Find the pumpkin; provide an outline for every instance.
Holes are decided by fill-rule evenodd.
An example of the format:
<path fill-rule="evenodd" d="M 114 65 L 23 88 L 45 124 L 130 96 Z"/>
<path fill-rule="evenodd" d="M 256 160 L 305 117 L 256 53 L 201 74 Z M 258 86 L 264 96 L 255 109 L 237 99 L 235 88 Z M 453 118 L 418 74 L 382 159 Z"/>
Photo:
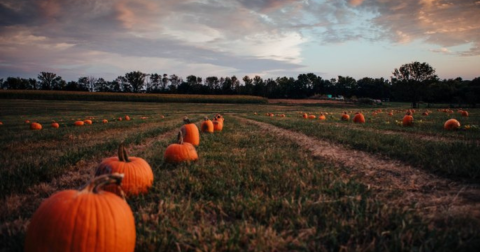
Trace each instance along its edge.
<path fill-rule="evenodd" d="M 413 126 L 413 116 L 411 115 L 407 112 L 407 113 L 404 117 L 402 121 L 402 125 L 405 126 Z"/>
<path fill-rule="evenodd" d="M 216 114 L 215 118 L 218 118 L 216 119 L 223 122 L 224 120 L 223 116 L 219 114 Z"/>
<path fill-rule="evenodd" d="M 428 116 L 430 114 L 426 111 L 421 114 L 424 116 Z"/>
<path fill-rule="evenodd" d="M 126 120 L 128 121 L 132 119 L 127 115 L 125 117 L 125 121 Z"/>
<path fill-rule="evenodd" d="M 462 116 L 464 117 L 468 117 L 469 115 L 467 111 L 463 110 L 461 113 Z"/>
<path fill-rule="evenodd" d="M 194 161 L 198 160 L 198 155 L 193 145 L 187 142 L 184 142 L 183 139 L 182 131 L 179 131 L 177 139 L 177 143 L 170 144 L 166 149 L 164 155 L 164 161 L 168 163 L 177 164 L 177 163 Z"/>
<path fill-rule="evenodd" d="M 33 130 L 40 130 L 42 129 L 42 125 L 40 123 L 34 122 L 30 124 L 30 129 Z"/>
<path fill-rule="evenodd" d="M 55 122 L 52 122 L 51 124 L 52 128 L 59 128 L 59 123 Z"/>
<path fill-rule="evenodd" d="M 346 121 L 348 121 L 350 118 L 351 117 L 347 114 L 346 110 L 342 115 L 341 118 L 341 120 Z"/>
<path fill-rule="evenodd" d="M 302 117 L 306 119 L 308 118 L 308 114 L 307 113 L 303 113 Z"/>
<path fill-rule="evenodd" d="M 206 117 L 204 117 L 204 120 L 201 125 L 201 131 L 204 133 L 213 133 L 214 131 L 214 126 L 212 121 Z"/>
<path fill-rule="evenodd" d="M 91 121 L 93 120 L 88 119 L 84 120 L 84 124 L 86 124 L 90 125 L 94 122 Z"/>
<path fill-rule="evenodd" d="M 25 122 L 26 124 L 30 124 L 30 120 L 26 120 Z"/>
<path fill-rule="evenodd" d="M 459 121 L 455 119 L 450 119 L 446 121 L 444 125 L 444 129 L 449 130 L 456 130 L 460 128 L 460 126 L 461 126 Z"/>
<path fill-rule="evenodd" d="M 119 185 L 123 179 L 123 174 L 112 174 L 94 178 L 88 185 L 81 190 L 64 190 L 56 193 L 43 201 L 32 217 L 26 233 L 25 244 L 25 251 L 88 251 L 105 252 L 110 251 L 129 252 L 135 250 L 136 231 L 133 213 L 125 200 L 112 193 L 102 190 L 103 185 L 114 184 Z"/>
<path fill-rule="evenodd" d="M 3 122 L 0 122 L 0 125 L 3 125 Z"/>
<path fill-rule="evenodd" d="M 326 120 L 326 116 L 324 114 L 320 114 L 318 118 L 320 120 Z"/>
<path fill-rule="evenodd" d="M 137 157 L 130 157 L 128 156 L 123 144 L 120 144 L 118 150 L 118 157 L 110 157 L 103 160 L 96 169 L 95 176 L 99 176 L 104 174 L 119 173 L 124 174 L 125 176 L 122 183 L 121 188 L 128 196 L 134 196 L 147 193 L 150 187 L 152 186 L 154 178 L 152 170 L 149 164 L 144 159 Z M 118 194 L 117 188 L 109 186 L 104 189 Z"/>
<path fill-rule="evenodd" d="M 108 120 L 107 119 L 103 119 L 102 122 L 104 124 L 108 123 Z"/>
<path fill-rule="evenodd" d="M 213 123 L 214 127 L 214 131 L 222 131 L 223 129 L 223 121 L 222 119 L 214 118 Z"/>
<path fill-rule="evenodd" d="M 123 120 L 121 116 L 120 118 L 119 116 L 118 121 L 122 121 Z"/>
<path fill-rule="evenodd" d="M 193 122 L 192 124 L 188 118 L 189 117 L 184 117 L 183 122 L 184 120 L 184 124 L 180 129 L 182 133 L 184 143 L 185 142 L 186 142 L 190 143 L 195 146 L 198 146 L 200 141 L 200 137 L 198 128 Z"/>
<path fill-rule="evenodd" d="M 77 121 L 73 124 L 76 126 L 83 126 L 84 125 L 84 121 Z"/>
<path fill-rule="evenodd" d="M 317 117 L 314 115 L 310 115 L 309 114 L 308 119 L 314 119 Z"/>
<path fill-rule="evenodd" d="M 354 117 L 353 120 L 354 123 L 365 123 L 365 118 L 363 114 L 358 112 L 357 112 Z"/>

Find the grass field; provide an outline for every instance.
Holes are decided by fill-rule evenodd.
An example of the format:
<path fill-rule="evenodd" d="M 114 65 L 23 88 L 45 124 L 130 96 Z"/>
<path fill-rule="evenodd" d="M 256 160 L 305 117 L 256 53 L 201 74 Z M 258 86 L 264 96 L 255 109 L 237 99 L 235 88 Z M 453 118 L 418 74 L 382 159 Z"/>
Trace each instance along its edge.
<path fill-rule="evenodd" d="M 222 104 L 60 101 L 0 99 L 0 156 L 2 163 L 0 170 L 0 251 L 22 251 L 29 219 L 44 199 L 61 190 L 79 188 L 93 178 L 95 168 L 103 158 L 115 155 L 118 144 L 124 141 L 131 156 L 143 157 L 152 167 L 155 179 L 153 186 L 148 194 L 126 200 L 134 212 L 137 233 L 136 251 L 169 251 L 173 250 L 222 251 L 461 251 L 478 251 L 480 247 L 480 173 L 478 169 L 480 145 L 480 110 L 469 109 L 470 117 L 433 110 L 429 116 L 421 116 L 421 111 L 416 111 L 414 127 L 398 126 L 408 105 L 389 105 L 387 112 L 394 108 L 394 116 L 389 116 L 383 111 L 373 116 L 373 107 L 349 108 L 314 105 Z M 431 181 L 443 181 L 445 188 L 435 184 L 417 189 L 388 187 L 367 183 L 355 170 L 356 166 L 340 160 L 359 152 L 390 164 L 397 171 L 407 166 L 433 177 Z M 218 112 L 225 117 L 224 131 L 201 135 L 201 141 L 197 149 L 200 158 L 196 163 L 173 165 L 163 163 L 163 154 L 167 146 L 174 142 L 183 117 L 187 116 L 199 126 L 203 116 L 213 117 Z M 281 129 L 315 141 L 324 141 L 336 148 L 343 147 L 345 156 L 331 159 L 322 158 L 303 146 L 302 140 L 278 135 L 274 129 Z M 367 123 L 359 125 L 339 120 L 345 108 L 353 118 L 353 112 L 361 111 L 365 114 Z M 457 118 L 462 124 L 461 130 L 449 132 L 442 129 L 447 118 Z M 446 191 L 452 201 L 435 201 L 428 208 L 420 206 L 430 198 L 438 197 L 438 190 Z M 328 113 L 325 121 L 301 118 L 304 112 L 312 114 Z M 44 127 L 39 131 L 30 130 L 26 120 L 40 122 Z M 92 118 L 93 124 L 80 127 L 73 126 L 74 121 Z M 383 173 L 376 175 L 402 180 L 404 173 Z M 52 119 L 60 123 L 60 129 L 50 128 Z M 117 120 L 128 115 L 134 120 Z M 102 119 L 109 119 L 107 124 L 100 123 Z M 354 160 L 360 167 L 363 160 Z M 447 188 L 464 188 L 459 191 Z"/>

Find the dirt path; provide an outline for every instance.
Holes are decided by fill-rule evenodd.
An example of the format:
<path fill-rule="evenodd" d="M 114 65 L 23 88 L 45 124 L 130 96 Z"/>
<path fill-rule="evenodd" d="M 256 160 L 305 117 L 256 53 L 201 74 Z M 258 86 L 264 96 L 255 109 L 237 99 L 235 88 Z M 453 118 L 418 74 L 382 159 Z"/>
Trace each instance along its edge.
<path fill-rule="evenodd" d="M 459 184 L 460 183 L 441 178 L 394 160 L 387 160 L 365 152 L 349 149 L 344 146 L 313 138 L 303 134 L 280 128 L 269 124 L 243 118 L 237 117 L 240 121 L 257 125 L 264 131 L 292 140 L 305 149 L 309 150 L 314 157 L 328 160 L 340 167 L 344 167 L 349 170 L 343 174 L 344 179 L 357 178 L 363 183 L 376 192 L 376 197 L 393 205 L 409 207 L 413 205 L 426 217 L 433 218 L 445 218 L 449 216 L 467 216 L 480 219 L 480 185 Z M 394 191 L 402 191 L 402 196 L 391 196 Z"/>

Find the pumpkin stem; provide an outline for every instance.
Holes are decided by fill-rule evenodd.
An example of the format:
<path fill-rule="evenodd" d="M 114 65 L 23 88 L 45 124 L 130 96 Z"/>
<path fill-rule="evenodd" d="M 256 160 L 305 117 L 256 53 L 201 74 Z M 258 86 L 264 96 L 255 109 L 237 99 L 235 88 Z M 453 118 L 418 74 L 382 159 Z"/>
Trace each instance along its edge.
<path fill-rule="evenodd" d="M 177 143 L 179 144 L 183 144 L 183 136 L 182 131 L 179 131 L 177 138 Z"/>
<path fill-rule="evenodd" d="M 119 161 L 124 162 L 130 162 L 126 151 L 123 143 L 122 142 L 119 146 L 118 151 L 118 157 Z"/>
<path fill-rule="evenodd" d="M 112 184 L 116 184 L 117 185 L 120 192 L 120 196 L 125 200 L 125 196 L 123 191 L 120 186 L 122 181 L 124 177 L 124 174 L 116 173 L 112 173 L 114 174 L 107 174 L 96 177 L 87 185 L 85 187 L 81 192 L 99 193 L 103 186 Z"/>
<path fill-rule="evenodd" d="M 189 124 L 190 122 L 189 118 L 186 116 L 183 118 L 183 120 L 185 124 Z"/>

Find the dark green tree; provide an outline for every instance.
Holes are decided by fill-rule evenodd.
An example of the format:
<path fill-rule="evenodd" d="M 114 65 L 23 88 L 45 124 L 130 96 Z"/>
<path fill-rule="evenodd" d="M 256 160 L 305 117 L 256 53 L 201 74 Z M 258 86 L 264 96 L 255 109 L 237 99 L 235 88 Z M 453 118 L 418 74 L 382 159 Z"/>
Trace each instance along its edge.
<path fill-rule="evenodd" d="M 36 77 L 38 78 L 42 89 L 45 90 L 49 90 L 58 89 L 58 85 L 59 87 L 61 80 L 62 82 L 62 77 L 58 76 L 54 73 L 46 72 L 42 72 Z"/>
<path fill-rule="evenodd" d="M 428 63 L 412 62 L 413 63 L 403 64 L 400 68 L 396 69 L 392 72 L 392 81 L 393 89 L 398 96 L 408 100 L 412 102 L 412 107 L 416 108 L 418 103 L 421 99 L 425 92 L 428 85 L 438 80 L 435 70 Z"/>

